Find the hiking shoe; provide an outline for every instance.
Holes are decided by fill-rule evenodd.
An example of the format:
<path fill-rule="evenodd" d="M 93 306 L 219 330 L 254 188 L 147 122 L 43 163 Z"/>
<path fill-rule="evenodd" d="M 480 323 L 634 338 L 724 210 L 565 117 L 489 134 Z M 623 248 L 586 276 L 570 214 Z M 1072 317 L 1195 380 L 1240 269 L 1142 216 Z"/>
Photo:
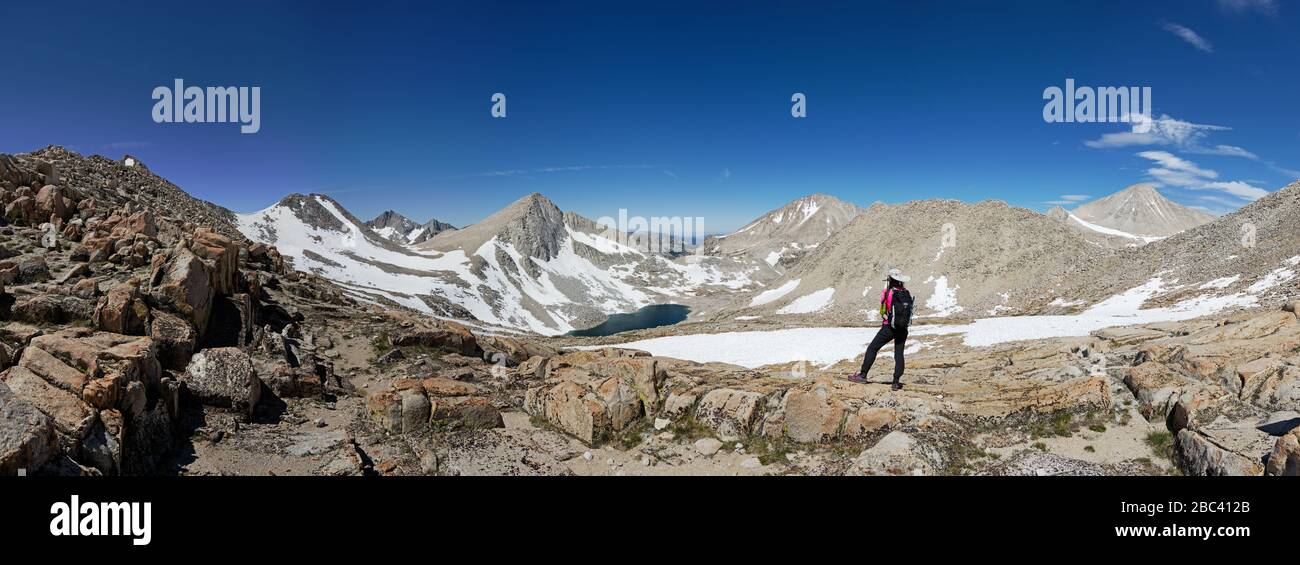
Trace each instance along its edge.
<path fill-rule="evenodd" d="M 903 387 L 901 383 L 896 381 L 892 383 L 891 389 L 897 391 L 897 390 L 901 390 Z"/>
<path fill-rule="evenodd" d="M 848 380 L 856 383 L 867 384 L 868 382 L 866 375 L 861 373 L 857 373 L 848 377 Z"/>

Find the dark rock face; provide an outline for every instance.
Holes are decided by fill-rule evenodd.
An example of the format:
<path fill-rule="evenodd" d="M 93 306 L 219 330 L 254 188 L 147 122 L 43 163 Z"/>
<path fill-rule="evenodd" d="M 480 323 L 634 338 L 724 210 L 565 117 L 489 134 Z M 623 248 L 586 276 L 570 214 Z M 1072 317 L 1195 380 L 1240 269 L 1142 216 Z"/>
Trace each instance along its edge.
<path fill-rule="evenodd" d="M 202 403 L 225 407 L 251 415 L 261 395 L 262 384 L 255 374 L 248 354 L 237 348 L 225 347 L 201 351 L 193 356 L 182 378 L 190 392 Z"/>
<path fill-rule="evenodd" d="M 250 294 L 239 293 L 231 296 L 220 296 L 214 299 L 212 311 L 208 324 L 208 330 L 203 339 L 201 347 L 243 347 L 249 345 L 253 334 L 254 308 Z"/>
<path fill-rule="evenodd" d="M 149 335 L 153 339 L 157 352 L 158 359 L 163 369 L 181 371 L 187 366 L 197 341 L 197 335 L 189 322 L 171 313 L 161 310 L 154 312 L 151 323 Z"/>
<path fill-rule="evenodd" d="M 420 243 L 428 240 L 437 234 L 448 231 L 453 231 L 458 229 L 451 224 L 439 221 L 436 219 L 431 219 L 427 222 L 417 227 L 415 231 L 417 235 L 412 238 L 408 232 L 409 242 L 413 244 Z"/>
<path fill-rule="evenodd" d="M 49 269 L 43 257 L 35 255 L 30 255 L 19 258 L 0 261 L 0 280 L 7 284 L 28 284 L 42 282 L 50 278 Z"/>
<path fill-rule="evenodd" d="M 431 219 L 423 224 L 418 224 L 414 221 L 394 211 L 390 210 L 380 214 L 375 218 L 365 223 L 365 226 L 388 238 L 393 241 L 403 244 L 414 244 L 423 242 L 444 231 L 457 229 L 450 224 Z"/>
<path fill-rule="evenodd" d="M 36 324 L 66 324 L 79 321 L 89 320 L 93 312 L 94 303 L 88 300 L 72 296 L 37 295 L 24 297 L 14 302 L 11 308 L 10 318 Z"/>
<path fill-rule="evenodd" d="M 397 347 L 410 346 L 441 347 L 454 350 L 465 356 L 476 356 L 481 352 L 474 334 L 463 326 L 453 322 L 443 322 L 441 329 L 422 329 L 399 332 L 393 335 L 390 339 L 392 345 Z"/>
<path fill-rule="evenodd" d="M 404 236 L 418 227 L 416 223 L 408 218 L 392 210 L 388 210 L 380 214 L 375 218 L 365 223 L 365 226 L 375 230 L 389 228 Z"/>
<path fill-rule="evenodd" d="M 294 194 L 285 197 L 279 201 L 278 205 L 289 208 L 300 219 L 308 225 L 335 231 L 344 231 L 344 224 L 338 218 L 321 204 L 319 200 L 308 195 Z"/>
<path fill-rule="evenodd" d="M 327 378 L 315 371 L 300 367 L 292 367 L 287 364 L 278 366 L 264 381 L 271 390 L 277 397 L 284 398 L 318 397 L 324 392 Z"/>
<path fill-rule="evenodd" d="M 16 396 L 7 385 L 0 383 L 0 476 L 10 476 L 18 473 L 19 469 L 37 469 L 53 458 L 58 451 L 57 437 L 51 420 L 30 403 Z"/>

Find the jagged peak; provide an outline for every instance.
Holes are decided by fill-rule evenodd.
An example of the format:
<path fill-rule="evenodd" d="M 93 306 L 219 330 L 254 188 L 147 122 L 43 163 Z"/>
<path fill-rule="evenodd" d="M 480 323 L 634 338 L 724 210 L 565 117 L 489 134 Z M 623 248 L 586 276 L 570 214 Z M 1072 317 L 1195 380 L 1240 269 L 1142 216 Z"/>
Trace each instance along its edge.
<path fill-rule="evenodd" d="M 300 206 L 302 202 L 316 195 L 300 193 L 295 192 L 286 195 L 276 202 L 276 206 L 280 206 L 293 207 Z"/>
<path fill-rule="evenodd" d="M 415 222 L 408 217 L 396 211 L 389 209 L 380 213 L 367 223 L 368 225 L 375 226 L 391 225 L 395 222 L 401 224 L 408 224 L 414 226 Z"/>
<path fill-rule="evenodd" d="M 519 208 L 538 207 L 559 209 L 555 203 L 539 192 L 533 192 L 516 200 L 506 207 L 506 209 L 515 208 Z"/>

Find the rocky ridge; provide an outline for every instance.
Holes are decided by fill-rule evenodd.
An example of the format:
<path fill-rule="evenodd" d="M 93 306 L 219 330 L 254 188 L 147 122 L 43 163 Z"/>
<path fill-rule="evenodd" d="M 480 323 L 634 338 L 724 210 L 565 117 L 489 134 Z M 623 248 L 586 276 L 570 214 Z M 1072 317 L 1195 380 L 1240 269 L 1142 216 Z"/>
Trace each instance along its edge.
<path fill-rule="evenodd" d="M 871 319 L 878 305 L 884 272 L 897 267 L 912 277 L 908 285 L 917 303 L 919 317 L 967 317 L 1036 312 L 1025 308 L 1027 296 L 1040 296 L 1071 278 L 1073 274 L 1111 252 L 1089 244 L 1073 230 L 1035 212 L 992 200 L 969 204 L 954 200 L 922 200 L 896 205 L 874 204 L 805 257 L 800 263 L 761 292 L 738 297 L 732 307 L 716 315 L 727 320 L 739 316 L 783 317 L 794 320 L 814 320 L 820 323 L 857 323 Z"/>
<path fill-rule="evenodd" d="M 418 224 L 414 221 L 392 210 L 388 210 L 382 213 L 375 218 L 365 223 L 365 226 L 386 238 L 400 244 L 416 244 L 426 241 L 440 232 L 457 229 L 452 225 L 432 219 L 423 224 Z"/>
<path fill-rule="evenodd" d="M 1099 300 L 1158 278 L 1167 283 L 1171 290 L 1152 302 L 1154 306 L 1168 304 L 1210 292 L 1225 295 L 1238 294 L 1251 297 L 1259 304 L 1285 302 L 1296 296 L 1297 291 L 1291 282 L 1300 270 L 1300 231 L 1294 228 L 1294 216 L 1300 212 L 1300 181 L 1282 188 L 1250 204 L 1210 222 L 1138 248 L 1121 249 L 1082 266 L 1077 275 L 1054 290 L 1055 294 L 1085 301 Z"/>

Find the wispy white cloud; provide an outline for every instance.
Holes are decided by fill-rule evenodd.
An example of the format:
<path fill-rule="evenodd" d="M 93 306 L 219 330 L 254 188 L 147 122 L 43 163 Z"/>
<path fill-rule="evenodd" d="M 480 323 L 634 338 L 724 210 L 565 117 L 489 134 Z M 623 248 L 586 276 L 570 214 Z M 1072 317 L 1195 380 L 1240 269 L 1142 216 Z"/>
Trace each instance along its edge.
<path fill-rule="evenodd" d="M 1073 194 L 1060 195 L 1056 200 L 1045 201 L 1044 204 L 1064 206 L 1076 205 L 1089 199 L 1091 195 Z"/>
<path fill-rule="evenodd" d="M 1269 194 L 1267 190 L 1253 186 L 1243 181 L 1219 181 L 1205 184 L 1202 188 L 1219 190 L 1245 200 L 1253 201 L 1263 197 Z"/>
<path fill-rule="evenodd" d="M 1225 210 L 1232 210 L 1239 207 L 1239 203 L 1230 199 L 1212 195 L 1206 194 L 1194 196 L 1196 200 L 1204 203 L 1208 203 L 1216 205 L 1214 209 L 1222 211 Z"/>
<path fill-rule="evenodd" d="M 1240 147 L 1220 144 L 1216 145 L 1212 148 L 1204 149 L 1193 148 L 1192 151 L 1201 154 L 1231 156 L 1246 158 L 1252 160 L 1259 160 L 1257 155 Z"/>
<path fill-rule="evenodd" d="M 1209 41 L 1205 39 L 1193 30 L 1185 26 L 1176 23 L 1168 22 L 1161 23 L 1163 29 L 1177 36 L 1189 44 L 1202 51 L 1209 53 L 1213 53 L 1213 48 Z"/>
<path fill-rule="evenodd" d="M 1157 166 L 1147 169 L 1147 175 L 1162 185 L 1197 190 L 1217 191 L 1247 202 L 1256 200 L 1268 194 L 1267 190 L 1253 186 L 1243 181 L 1225 181 L 1217 180 L 1219 176 L 1217 171 L 1203 168 L 1192 162 L 1164 151 L 1143 151 L 1136 155 L 1154 162 Z"/>
<path fill-rule="evenodd" d="M 728 180 L 731 176 L 731 172 L 729 168 L 724 168 L 721 172 L 717 179 L 719 182 Z"/>
<path fill-rule="evenodd" d="M 1146 151 L 1138 153 L 1138 156 L 1157 162 L 1162 168 L 1204 178 L 1217 178 L 1218 173 L 1212 170 L 1202 169 L 1190 161 L 1186 160 L 1164 151 Z"/>
<path fill-rule="evenodd" d="M 1277 15 L 1279 6 L 1276 0 L 1218 0 L 1219 6 L 1224 10 L 1238 13 L 1249 11 L 1253 11 L 1272 16 Z"/>
<path fill-rule="evenodd" d="M 1202 146 L 1202 141 L 1213 131 L 1226 131 L 1232 129 L 1222 126 L 1194 123 L 1181 120 L 1162 114 L 1159 118 L 1152 118 L 1147 132 L 1139 132 L 1141 125 L 1136 123 L 1131 126 L 1131 131 L 1108 133 L 1098 139 L 1085 141 L 1086 146 L 1094 148 L 1119 148 L 1132 146 L 1165 145 L 1173 146 L 1185 150 Z"/>
<path fill-rule="evenodd" d="M 1291 179 L 1300 179 L 1300 171 L 1284 167 L 1271 160 L 1262 159 L 1256 154 L 1240 147 L 1220 144 L 1211 148 L 1199 147 L 1190 147 L 1185 150 L 1190 153 L 1210 155 L 1240 157 L 1260 163 L 1277 173 Z"/>
<path fill-rule="evenodd" d="M 1152 119 L 1149 131 L 1142 133 L 1135 131 L 1106 133 L 1097 139 L 1084 141 L 1085 145 L 1092 148 L 1105 149 L 1141 146 L 1164 146 L 1186 153 L 1202 155 L 1227 156 L 1242 158 L 1257 162 L 1286 177 L 1290 180 L 1300 178 L 1300 172 L 1280 165 L 1273 161 L 1264 159 L 1255 153 L 1238 146 L 1223 144 L 1209 144 L 1208 138 L 1212 132 L 1229 131 L 1233 128 L 1223 126 L 1194 123 L 1163 115 L 1159 118 Z M 1135 124 L 1131 129 L 1139 129 Z"/>

